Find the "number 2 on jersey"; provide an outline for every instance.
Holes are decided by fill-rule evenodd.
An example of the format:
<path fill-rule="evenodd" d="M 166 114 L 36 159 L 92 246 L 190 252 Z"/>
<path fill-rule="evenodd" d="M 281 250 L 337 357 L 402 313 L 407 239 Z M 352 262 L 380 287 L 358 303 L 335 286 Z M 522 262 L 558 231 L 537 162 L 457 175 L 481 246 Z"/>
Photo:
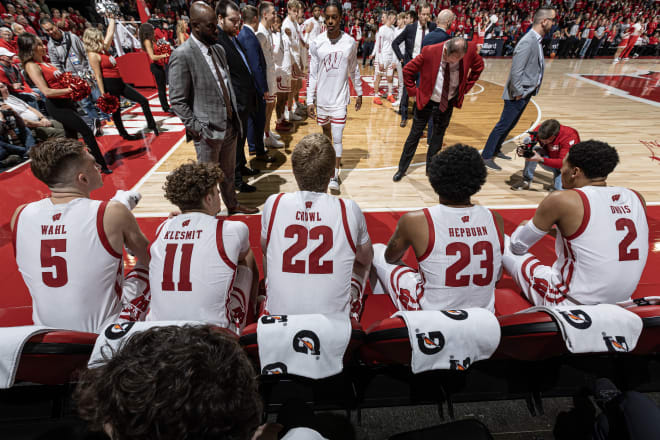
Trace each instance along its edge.
<path fill-rule="evenodd" d="M 620 218 L 615 222 L 616 230 L 619 231 L 627 230 L 627 233 L 619 244 L 619 261 L 630 261 L 639 260 L 639 249 L 627 249 L 637 237 L 637 233 L 635 224 L 631 219 L 625 218 Z"/>
<path fill-rule="evenodd" d="M 166 252 L 163 270 L 163 274 L 161 287 L 163 291 L 192 291 L 192 285 L 190 279 L 190 273 L 191 259 L 194 243 L 181 244 L 181 258 L 179 266 L 179 281 L 175 287 L 173 280 L 173 270 L 176 253 L 179 245 L 178 243 L 171 243 L 166 245 Z"/>
<path fill-rule="evenodd" d="M 308 239 L 315 240 L 322 239 L 321 244 L 309 254 L 309 274 L 329 274 L 333 273 L 333 261 L 325 261 L 321 262 L 322 257 L 333 247 L 333 233 L 331 228 L 327 226 L 316 226 L 308 231 L 306 227 L 294 224 L 289 226 L 285 230 L 285 238 L 296 238 L 296 241 L 283 253 L 282 272 L 306 274 L 307 261 L 303 260 L 294 260 L 297 254 L 307 247 Z"/>

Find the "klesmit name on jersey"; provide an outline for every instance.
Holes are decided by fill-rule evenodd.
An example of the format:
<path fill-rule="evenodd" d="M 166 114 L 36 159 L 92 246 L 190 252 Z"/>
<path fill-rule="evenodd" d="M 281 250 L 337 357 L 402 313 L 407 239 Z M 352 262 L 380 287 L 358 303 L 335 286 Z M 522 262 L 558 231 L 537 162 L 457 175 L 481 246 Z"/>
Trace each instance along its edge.
<path fill-rule="evenodd" d="M 626 214 L 631 213 L 631 208 L 627 205 L 620 206 L 616 206 L 610 205 L 612 215 L 613 214 Z"/>
<path fill-rule="evenodd" d="M 66 234 L 67 232 L 64 224 L 59 224 L 61 225 L 41 225 L 41 231 L 42 235 L 55 235 Z"/>
<path fill-rule="evenodd" d="M 182 240 L 199 239 L 201 236 L 202 230 L 195 230 L 189 231 L 178 230 L 174 231 L 166 231 L 163 238 L 166 240 Z"/>
<path fill-rule="evenodd" d="M 296 220 L 299 221 L 322 221 L 321 217 L 319 212 L 318 212 L 297 211 L 296 214 Z"/>
<path fill-rule="evenodd" d="M 450 237 L 475 237 L 488 236 L 488 232 L 486 226 L 479 226 L 477 227 L 462 227 L 458 228 L 450 227 L 448 228 L 448 232 Z"/>

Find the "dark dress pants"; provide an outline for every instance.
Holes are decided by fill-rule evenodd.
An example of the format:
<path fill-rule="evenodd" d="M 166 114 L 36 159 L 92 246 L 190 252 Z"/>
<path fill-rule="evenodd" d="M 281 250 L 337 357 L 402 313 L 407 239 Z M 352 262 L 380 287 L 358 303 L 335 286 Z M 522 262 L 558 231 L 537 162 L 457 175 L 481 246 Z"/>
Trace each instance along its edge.
<path fill-rule="evenodd" d="M 482 153 L 483 159 L 490 159 L 500 152 L 502 145 L 510 131 L 515 127 L 524 111 L 531 98 L 532 94 L 526 97 L 518 100 L 504 100 L 504 106 L 499 120 L 491 132 Z"/>
<path fill-rule="evenodd" d="M 247 135 L 247 140 L 250 153 L 254 152 L 259 155 L 265 154 L 265 149 L 263 141 L 263 137 L 265 128 L 266 110 L 266 103 L 262 96 L 258 101 L 258 105 L 257 110 L 248 116 Z"/>
<path fill-rule="evenodd" d="M 405 173 L 409 166 L 415 154 L 420 139 L 424 129 L 432 116 L 434 127 L 431 140 L 427 153 L 426 163 L 427 169 L 431 159 L 442 147 L 445 132 L 450 122 L 455 100 L 451 99 L 448 103 L 448 107 L 446 111 L 440 112 L 438 102 L 430 101 L 421 111 L 415 106 L 413 122 L 410 132 L 404 145 L 399 164 L 399 171 Z"/>

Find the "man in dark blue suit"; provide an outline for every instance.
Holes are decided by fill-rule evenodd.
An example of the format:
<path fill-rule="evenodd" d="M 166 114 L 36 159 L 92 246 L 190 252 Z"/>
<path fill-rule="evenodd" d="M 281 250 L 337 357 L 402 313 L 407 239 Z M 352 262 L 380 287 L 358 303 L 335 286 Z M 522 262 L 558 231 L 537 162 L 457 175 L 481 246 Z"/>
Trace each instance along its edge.
<path fill-rule="evenodd" d="M 455 14 L 449 9 L 445 9 L 439 13 L 436 19 L 436 23 L 437 25 L 435 29 L 427 34 L 422 43 L 422 47 L 440 43 L 450 39 L 449 29 L 455 18 Z"/>
<path fill-rule="evenodd" d="M 265 124 L 265 114 L 266 108 L 265 97 L 269 91 L 267 80 L 267 66 L 263 51 L 256 35 L 259 25 L 259 17 L 257 8 L 248 4 L 242 11 L 242 16 L 244 24 L 237 38 L 239 42 L 244 49 L 250 69 L 255 79 L 257 90 L 257 111 L 250 114 L 248 119 L 247 134 L 247 138 L 250 154 L 264 148 L 264 144 L 263 140 Z"/>
<path fill-rule="evenodd" d="M 419 5 L 420 12 L 417 21 L 410 24 L 393 40 L 392 47 L 397 57 L 403 66 L 421 52 L 422 43 L 426 34 L 431 32 L 436 27 L 435 23 L 430 22 L 430 15 L 431 7 L 425 3 Z M 405 127 L 408 114 L 408 96 L 406 88 L 401 84 L 399 84 L 400 101 L 401 127 Z M 401 53 L 399 46 L 404 41 L 404 53 Z"/>
<path fill-rule="evenodd" d="M 218 34 L 218 42 L 225 51 L 233 88 L 236 98 L 238 110 L 238 115 L 241 121 L 242 127 L 247 127 L 249 116 L 258 112 L 259 104 L 259 99 L 263 99 L 263 92 L 259 93 L 257 81 L 248 62 L 246 50 L 237 39 L 241 18 L 238 6 L 233 1 L 225 0 L 217 3 L 216 10 L 219 25 Z M 242 181 L 242 176 L 255 175 L 259 172 L 248 168 L 244 148 L 248 131 L 244 129 L 241 138 L 237 141 L 236 152 L 236 164 L 235 183 L 236 189 L 242 192 L 252 192 L 257 191 L 255 187 Z M 257 159 L 266 162 L 274 162 L 274 158 L 266 153 L 263 141 L 255 144 Z"/>

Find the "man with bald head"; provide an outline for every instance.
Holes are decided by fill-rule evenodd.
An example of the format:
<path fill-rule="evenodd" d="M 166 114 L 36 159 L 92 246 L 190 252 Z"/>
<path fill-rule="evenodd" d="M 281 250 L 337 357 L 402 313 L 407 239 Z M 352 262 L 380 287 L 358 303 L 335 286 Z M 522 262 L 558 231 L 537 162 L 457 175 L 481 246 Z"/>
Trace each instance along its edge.
<path fill-rule="evenodd" d="M 436 19 L 437 27 L 425 37 L 422 43 L 422 47 L 440 43 L 449 39 L 450 37 L 449 30 L 455 18 L 455 15 L 449 8 L 441 11 Z"/>
<path fill-rule="evenodd" d="M 214 9 L 202 1 L 195 1 L 190 8 L 190 23 L 192 31 L 191 37 L 172 53 L 169 64 L 169 76 L 170 98 L 172 109 L 185 125 L 187 139 L 194 141 L 198 162 L 218 163 L 226 177 L 220 185 L 221 195 L 229 213 L 257 213 L 256 209 L 243 206 L 238 203 L 235 193 L 234 177 L 236 160 L 236 144 L 242 130 L 224 49 L 216 43 L 218 35 L 217 18 Z"/>

